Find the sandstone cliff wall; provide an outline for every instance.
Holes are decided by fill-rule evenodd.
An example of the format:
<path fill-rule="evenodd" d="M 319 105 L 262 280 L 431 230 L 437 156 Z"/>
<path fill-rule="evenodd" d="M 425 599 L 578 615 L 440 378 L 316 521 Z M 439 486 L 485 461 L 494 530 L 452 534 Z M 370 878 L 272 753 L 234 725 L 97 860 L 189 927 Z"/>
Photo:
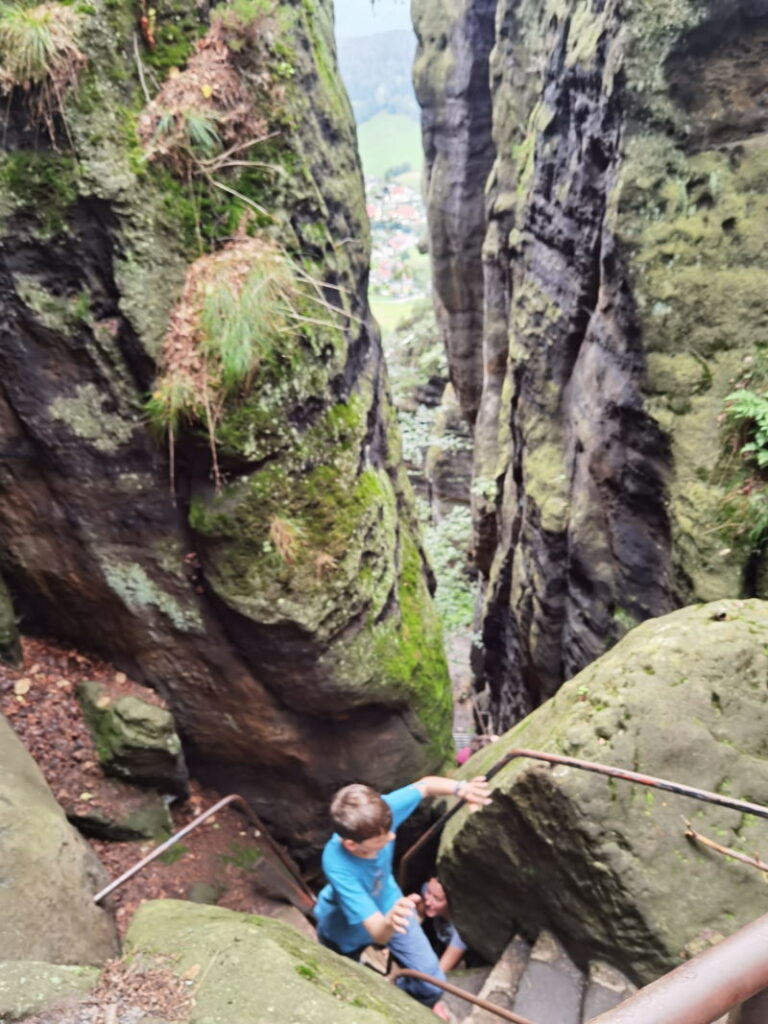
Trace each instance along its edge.
<path fill-rule="evenodd" d="M 499 0 L 484 11 L 495 20 L 484 84 L 463 94 L 466 107 L 484 109 L 490 81 L 492 120 L 462 121 L 471 138 L 467 151 L 495 149 L 494 167 L 482 181 L 473 178 L 470 163 L 452 167 L 453 179 L 471 179 L 475 198 L 484 193 L 483 257 L 477 260 L 478 210 L 470 203 L 463 224 L 450 183 L 442 185 L 432 153 L 451 145 L 441 112 L 455 80 L 469 80 L 469 59 L 481 60 L 488 44 L 474 45 L 465 11 L 456 4 L 439 33 L 431 28 L 438 4 L 417 0 L 415 22 L 421 43 L 416 69 L 431 168 L 429 214 L 437 281 L 482 277 L 483 325 L 475 332 L 470 356 L 452 357 L 466 335 L 447 326 L 452 372 L 459 394 L 481 394 L 476 415 L 474 485 L 476 557 L 485 577 L 481 682 L 489 685 L 498 726 L 511 725 L 556 690 L 560 683 L 597 657 L 635 623 L 687 603 L 763 592 L 761 550 L 729 540 L 720 527 L 730 482 L 722 421 L 724 399 L 765 342 L 766 249 L 765 177 L 768 157 L 764 64 L 758 56 L 768 34 L 768 3 L 756 2 L 569 0 Z M 442 240 L 449 230 L 468 247 L 448 254 Z M 473 271 L 464 272 L 463 261 L 470 250 Z"/>
<path fill-rule="evenodd" d="M 385 385 L 379 342 L 365 299 L 369 237 L 350 109 L 336 72 L 330 0 L 238 5 L 237 40 L 227 49 L 210 40 L 207 7 L 183 0 L 160 0 L 155 24 L 138 31 L 133 4 L 98 0 L 78 7 L 77 46 L 87 61 L 50 139 L 34 105 L 40 90 L 13 89 L 0 166 L 0 566 L 24 629 L 44 631 L 103 654 L 169 698 L 193 773 L 229 791 L 240 790 L 296 844 L 313 843 L 323 834 L 328 793 L 356 777 L 389 787 L 440 763 L 449 733 L 447 672 Z M 205 418 L 182 418 L 169 444 L 149 431 L 144 403 L 157 380 L 169 318 L 191 263 L 241 232 L 279 247 L 316 299 L 302 321 L 216 410 L 217 488 Z M 149 161 L 151 146 L 168 146 L 169 114 L 139 140 L 149 100 L 179 88 L 201 36 L 213 71 L 189 82 L 188 104 L 219 103 L 202 127 L 188 121 L 172 161 Z M 245 129 L 225 146 L 214 144 L 229 124 L 252 116 L 219 90 L 218 73 L 245 89 L 270 138 L 253 148 L 228 148 L 250 141 Z"/>

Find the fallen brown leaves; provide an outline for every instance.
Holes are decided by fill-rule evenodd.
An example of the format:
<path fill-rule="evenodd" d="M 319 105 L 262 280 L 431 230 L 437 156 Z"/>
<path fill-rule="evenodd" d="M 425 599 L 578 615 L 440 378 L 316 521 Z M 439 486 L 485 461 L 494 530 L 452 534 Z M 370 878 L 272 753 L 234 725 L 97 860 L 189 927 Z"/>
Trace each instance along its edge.
<path fill-rule="evenodd" d="M 192 981 L 178 976 L 169 969 L 168 962 L 169 958 L 157 956 L 148 961 L 146 957 L 139 958 L 131 962 L 109 961 L 105 967 L 98 985 L 91 995 L 92 1002 L 100 1007 L 115 1006 L 119 1015 L 120 1010 L 130 1008 L 168 1020 L 186 1019 L 193 1004 Z"/>
<path fill-rule="evenodd" d="M 154 1020 L 180 1021 L 188 1019 L 194 1002 L 193 975 L 188 971 L 184 977 L 177 976 L 169 967 L 169 957 L 157 955 L 150 958 L 145 956 L 129 962 L 111 961 L 106 964 L 98 984 L 85 998 L 78 1001 L 72 998 L 56 1008 L 25 1018 L 27 1024 L 133 1024 L 150 1016 Z"/>

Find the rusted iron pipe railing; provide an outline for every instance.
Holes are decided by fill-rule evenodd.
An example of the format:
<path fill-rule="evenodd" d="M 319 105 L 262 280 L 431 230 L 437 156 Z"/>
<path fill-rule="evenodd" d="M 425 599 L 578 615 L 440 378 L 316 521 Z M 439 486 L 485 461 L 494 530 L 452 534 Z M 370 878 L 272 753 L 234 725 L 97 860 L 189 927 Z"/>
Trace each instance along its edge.
<path fill-rule="evenodd" d="M 510 1021 L 514 1024 L 534 1024 L 530 1020 L 457 987 L 449 982 L 440 980 L 420 971 L 409 969 L 397 968 L 390 976 L 390 981 L 394 983 L 400 977 L 409 977 L 427 982 L 449 993 L 465 1000 L 505 1020 Z"/>
<path fill-rule="evenodd" d="M 97 904 L 200 825 L 207 819 L 228 805 L 235 803 L 241 805 L 246 815 L 257 830 L 259 836 L 279 859 L 288 873 L 292 892 L 292 903 L 305 914 L 310 914 L 314 908 L 315 900 L 314 895 L 301 878 L 296 867 L 286 853 L 273 839 L 258 817 L 244 798 L 238 794 L 230 794 L 217 802 L 135 864 L 94 896 L 92 901 Z"/>
<path fill-rule="evenodd" d="M 514 759 L 525 757 L 557 765 L 563 765 L 662 790 L 768 819 L 768 807 L 655 777 L 590 761 L 528 749 L 518 748 L 510 751 L 492 766 L 486 776 L 489 780 Z M 405 879 L 407 865 L 413 855 L 431 839 L 463 805 L 462 801 L 457 801 L 456 805 L 435 822 L 405 854 L 401 860 L 398 877 L 401 882 Z"/>
<path fill-rule="evenodd" d="M 622 1004 L 591 1020 L 588 1024 L 710 1024 L 731 1009 L 768 986 L 768 915 L 765 915 L 636 993 Z"/>

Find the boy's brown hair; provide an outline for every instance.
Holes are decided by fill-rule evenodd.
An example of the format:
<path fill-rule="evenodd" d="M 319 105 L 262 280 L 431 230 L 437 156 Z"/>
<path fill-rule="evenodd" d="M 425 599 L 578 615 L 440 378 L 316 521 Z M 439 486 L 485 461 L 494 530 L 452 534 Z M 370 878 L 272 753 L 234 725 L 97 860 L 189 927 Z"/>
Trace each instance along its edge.
<path fill-rule="evenodd" d="M 332 800 L 330 812 L 335 830 L 342 838 L 360 842 L 391 831 L 392 819 L 391 809 L 378 793 L 370 787 L 362 784 L 351 784 L 338 791 Z"/>

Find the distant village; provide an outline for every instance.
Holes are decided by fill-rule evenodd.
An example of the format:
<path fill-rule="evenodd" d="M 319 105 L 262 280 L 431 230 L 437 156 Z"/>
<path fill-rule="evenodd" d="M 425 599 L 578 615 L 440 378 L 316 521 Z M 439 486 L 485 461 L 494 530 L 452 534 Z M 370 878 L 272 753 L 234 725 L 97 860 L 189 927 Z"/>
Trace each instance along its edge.
<path fill-rule="evenodd" d="M 388 180 L 372 178 L 366 181 L 366 203 L 372 231 L 371 288 L 380 296 L 395 299 L 408 299 L 421 297 L 428 289 L 427 259 L 418 249 L 419 242 L 426 234 L 426 216 L 423 202 L 418 191 L 396 179 Z"/>

